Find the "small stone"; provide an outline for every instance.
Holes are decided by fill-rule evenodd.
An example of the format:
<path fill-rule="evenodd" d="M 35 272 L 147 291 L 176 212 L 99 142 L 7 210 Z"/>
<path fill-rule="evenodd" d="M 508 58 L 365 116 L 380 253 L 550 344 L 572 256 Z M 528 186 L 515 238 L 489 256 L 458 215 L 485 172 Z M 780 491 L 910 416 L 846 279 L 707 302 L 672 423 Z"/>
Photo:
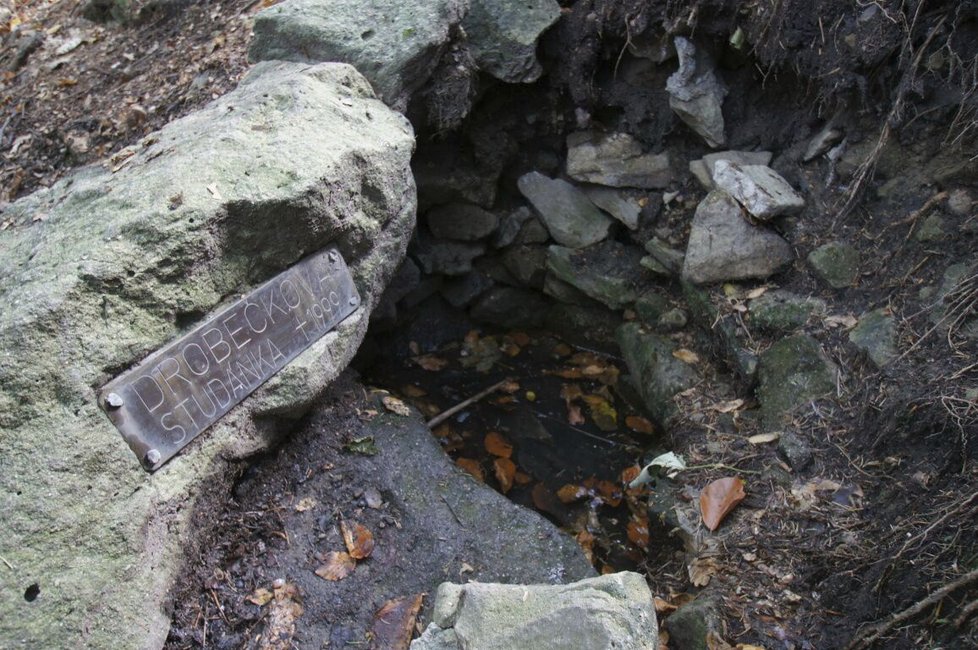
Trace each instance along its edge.
<path fill-rule="evenodd" d="M 678 276 L 682 269 L 684 262 L 684 255 L 682 251 L 671 248 L 667 242 L 657 237 L 653 237 L 646 242 L 644 247 L 651 257 L 663 267 L 669 275 Z"/>
<path fill-rule="evenodd" d="M 712 646 L 707 639 L 712 637 L 722 639 L 722 629 L 717 605 L 715 601 L 702 598 L 698 598 L 679 608 L 668 617 L 664 625 L 669 635 L 670 647 L 681 648 L 685 650 L 709 650 Z"/>
<path fill-rule="evenodd" d="M 849 333 L 849 340 L 859 348 L 865 351 L 876 366 L 881 368 L 896 358 L 899 354 L 896 343 L 897 332 L 894 317 L 885 309 L 876 309 L 861 316 L 857 324 Z"/>
<path fill-rule="evenodd" d="M 750 323 L 765 331 L 774 332 L 787 332 L 804 326 L 813 315 L 825 313 L 827 308 L 825 302 L 817 298 L 805 297 L 783 290 L 772 290 L 751 301 L 748 308 L 750 316 Z"/>
<path fill-rule="evenodd" d="M 651 325 L 657 324 L 661 316 L 670 309 L 670 305 L 669 300 L 660 293 L 649 291 L 637 298 L 634 304 L 634 308 L 640 320 L 644 323 Z"/>
<path fill-rule="evenodd" d="M 678 413 L 672 397 L 693 385 L 698 377 L 694 368 L 672 355 L 676 348 L 675 344 L 665 336 L 645 331 L 638 323 L 632 322 L 623 324 L 618 330 L 617 337 L 622 356 L 628 368 L 632 383 L 639 393 L 651 416 L 658 421 L 667 423 Z"/>
<path fill-rule="evenodd" d="M 713 190 L 697 207 L 691 229 L 682 272 L 683 278 L 697 284 L 743 279 L 768 277 L 793 260 L 793 254 L 787 242 L 774 232 L 749 224 L 741 214 L 741 208 L 731 196 L 721 190 Z"/>
<path fill-rule="evenodd" d="M 851 287 L 854 283 L 858 274 L 859 254 L 852 246 L 841 242 L 830 242 L 819 247 L 811 252 L 807 258 L 808 262 L 817 276 L 831 287 L 837 289 Z"/>
<path fill-rule="evenodd" d="M 974 201 L 971 195 L 967 190 L 961 189 L 955 189 L 949 195 L 947 201 L 947 206 L 951 213 L 958 216 L 966 217 L 971 215 L 974 207 Z"/>
<path fill-rule="evenodd" d="M 949 236 L 946 230 L 946 223 L 944 218 L 937 214 L 931 214 L 922 222 L 915 235 L 915 239 L 920 242 L 934 242 L 946 240 Z"/>
<path fill-rule="evenodd" d="M 519 190 L 531 203 L 540 215 L 553 239 L 563 246 L 579 248 L 599 242 L 608 236 L 612 220 L 594 205 L 582 191 L 562 179 L 551 179 L 538 172 L 531 172 L 522 176 L 518 181 Z"/>
<path fill-rule="evenodd" d="M 642 205 L 639 197 L 630 195 L 625 191 L 599 186 L 584 187 L 584 192 L 595 205 L 622 223 L 632 231 L 638 228 Z"/>
<path fill-rule="evenodd" d="M 670 96 L 670 106 L 677 115 L 713 149 L 725 145 L 724 122 L 722 111 L 722 104 L 728 90 L 716 75 L 714 63 L 706 52 L 697 49 L 691 41 L 679 35 L 675 39 L 675 46 L 680 62 L 678 71 L 668 78 L 666 88 Z"/>
<path fill-rule="evenodd" d="M 659 189 L 668 186 L 673 177 L 668 154 L 643 153 L 639 142 L 626 133 L 601 134 L 596 132 L 575 132 L 567 137 L 567 175 L 576 180 L 614 187 L 630 187 L 648 189 Z"/>
<path fill-rule="evenodd" d="M 788 184 L 786 180 L 769 167 L 761 165 L 742 165 L 726 160 L 720 160 L 715 163 L 714 181 L 719 188 L 725 190 L 739 202 L 755 218 L 766 221 L 778 216 L 798 213 L 803 210 L 805 203 L 803 198 Z"/>
<path fill-rule="evenodd" d="M 465 241 L 474 241 L 484 238 L 496 230 L 499 220 L 497 216 L 475 205 L 454 203 L 434 208 L 427 213 L 426 220 L 431 233 L 437 238 Z"/>
<path fill-rule="evenodd" d="M 501 220 L 497 230 L 491 241 L 491 245 L 495 248 L 502 248 L 514 243 L 522 228 L 528 220 L 534 219 L 533 213 L 531 209 L 525 206 L 521 206 L 515 210 L 505 215 Z"/>
<path fill-rule="evenodd" d="M 811 139 L 802 159 L 804 162 L 808 162 L 827 152 L 844 138 L 844 132 L 830 122 L 824 126 L 822 130 Z"/>
<path fill-rule="evenodd" d="M 658 318 L 657 323 L 660 330 L 665 331 L 676 331 L 685 327 L 688 321 L 688 314 L 683 310 L 676 307 L 665 312 Z"/>
<path fill-rule="evenodd" d="M 793 431 L 786 431 L 781 434 L 778 443 L 778 449 L 795 472 L 800 472 L 808 466 L 812 459 L 813 454 L 810 446 L 799 434 Z"/>
<path fill-rule="evenodd" d="M 754 152 L 730 150 L 732 151 L 717 152 L 706 155 L 701 159 L 689 162 L 689 170 L 705 189 L 709 191 L 715 188 L 714 176 L 716 163 L 722 159 L 742 165 L 769 165 L 772 158 L 772 153 L 767 151 Z"/>
<path fill-rule="evenodd" d="M 757 396 L 761 406 L 763 424 L 767 430 L 779 430 L 785 419 L 789 417 L 794 409 L 834 392 L 836 388 L 836 367 L 825 355 L 817 341 L 806 335 L 796 335 L 777 342 L 761 355 L 758 369 L 759 381 Z"/>

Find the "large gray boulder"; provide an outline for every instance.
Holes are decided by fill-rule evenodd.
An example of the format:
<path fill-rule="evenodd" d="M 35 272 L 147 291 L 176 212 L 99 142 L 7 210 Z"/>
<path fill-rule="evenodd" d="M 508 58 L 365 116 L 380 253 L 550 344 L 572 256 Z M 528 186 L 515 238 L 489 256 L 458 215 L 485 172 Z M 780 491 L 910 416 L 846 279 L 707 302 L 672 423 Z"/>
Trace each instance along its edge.
<path fill-rule="evenodd" d="M 368 79 L 379 96 L 391 107 L 403 112 L 412 94 L 428 80 L 467 9 L 467 0 L 427 0 L 423 2 L 404 2 L 396 0 L 290 0 L 263 10 L 255 16 L 254 37 L 248 51 L 251 61 L 280 60 L 307 62 L 335 61 L 352 64 Z"/>
<path fill-rule="evenodd" d="M 536 47 L 539 36 L 560 18 L 560 7 L 555 0 L 524 0 L 520 2 L 511 2 L 507 0 L 469 0 L 470 8 L 462 23 L 467 36 L 470 50 L 479 68 L 504 82 L 513 83 L 529 83 L 537 80 L 544 71 L 536 57 Z"/>
<path fill-rule="evenodd" d="M 682 274 L 684 279 L 697 284 L 753 278 L 766 278 L 793 260 L 793 253 L 788 243 L 774 232 L 751 224 L 743 217 L 740 206 L 730 195 L 720 190 L 713 190 L 697 207 L 689 236 Z"/>
<path fill-rule="evenodd" d="M 442 583 L 436 593 L 432 620 L 422 636 L 411 644 L 412 650 L 509 650 L 515 648 L 532 648 L 536 650 L 563 650 L 571 648 L 586 648 L 590 650 L 651 650 L 658 647 L 658 628 L 649 588 L 641 575 L 631 572 L 621 572 L 582 580 L 568 585 L 534 585 L 471 583 L 463 585 Z"/>
<path fill-rule="evenodd" d="M 166 636 L 169 618 L 162 605 L 186 545 L 187 519 L 198 495 L 225 475 L 229 462 L 267 447 L 283 426 L 272 414 L 294 417 L 304 412 L 351 358 L 364 334 L 369 314 L 403 255 L 414 224 L 416 196 L 409 165 L 414 146 L 411 125 L 376 99 L 367 81 L 349 65 L 259 63 L 232 93 L 151 135 L 104 167 L 89 167 L 8 207 L 14 225 L 0 234 L 0 440 L 0 508 L 4 523 L 0 601 L 0 640 L 9 648 L 160 648 Z M 96 403 L 97 392 L 107 381 L 251 288 L 326 245 L 336 245 L 350 267 L 362 299 L 361 307 L 335 330 L 312 345 L 157 472 L 148 475 Z"/>

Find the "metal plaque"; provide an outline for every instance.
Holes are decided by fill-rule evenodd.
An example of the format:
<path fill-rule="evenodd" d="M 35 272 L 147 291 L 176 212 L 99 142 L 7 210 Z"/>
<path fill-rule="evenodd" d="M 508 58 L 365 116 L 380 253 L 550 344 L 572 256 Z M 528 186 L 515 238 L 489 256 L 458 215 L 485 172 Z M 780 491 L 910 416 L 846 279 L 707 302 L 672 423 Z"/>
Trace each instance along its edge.
<path fill-rule="evenodd" d="M 246 295 L 187 334 L 149 356 L 137 366 L 106 384 L 99 394 L 99 403 L 148 472 L 156 469 L 288 363 L 358 308 L 361 300 L 345 262 L 337 250 L 330 248 L 308 257 Z"/>

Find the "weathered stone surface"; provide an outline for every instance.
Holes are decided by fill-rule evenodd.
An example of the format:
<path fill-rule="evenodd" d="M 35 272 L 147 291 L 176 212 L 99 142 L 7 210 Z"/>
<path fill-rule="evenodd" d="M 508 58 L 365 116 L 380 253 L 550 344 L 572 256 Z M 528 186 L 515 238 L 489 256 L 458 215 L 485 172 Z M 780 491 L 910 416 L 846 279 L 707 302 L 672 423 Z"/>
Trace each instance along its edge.
<path fill-rule="evenodd" d="M 697 380 L 697 374 L 693 368 L 671 354 L 676 350 L 675 344 L 664 336 L 646 331 L 637 323 L 626 323 L 619 328 L 617 338 L 622 355 L 629 370 L 633 384 L 638 391 L 650 413 L 658 421 L 667 425 L 677 412 L 672 397 L 693 385 Z"/>
<path fill-rule="evenodd" d="M 858 274 L 859 261 L 859 255 L 855 248 L 848 244 L 840 242 L 830 242 L 815 249 L 808 255 L 807 260 L 815 273 L 821 280 L 833 288 L 839 289 L 852 286 Z"/>
<path fill-rule="evenodd" d="M 639 220 L 642 209 L 641 197 L 629 195 L 626 191 L 598 186 L 584 187 L 584 192 L 593 203 L 632 230 L 636 230 L 639 224 Z"/>
<path fill-rule="evenodd" d="M 530 290 L 511 287 L 496 287 L 483 294 L 471 309 L 470 314 L 474 319 L 503 327 L 540 327 L 544 322 L 547 306 L 546 300 L 539 292 Z"/>
<path fill-rule="evenodd" d="M 642 575 L 630 572 L 621 572 L 588 579 L 566 585 L 533 585 L 474 583 L 462 585 L 444 583 L 439 586 L 435 599 L 432 621 L 422 636 L 411 644 L 412 650 L 431 650 L 477 648 L 484 650 L 509 650 L 515 648 L 532 648 L 536 650 L 583 648 L 598 650 L 646 650 L 658 646 L 658 630 L 650 591 Z"/>
<path fill-rule="evenodd" d="M 692 224 L 682 273 L 683 278 L 698 284 L 731 280 L 768 277 L 790 262 L 794 258 L 790 246 L 776 233 L 750 224 L 742 217 L 740 207 L 735 200 L 724 192 L 715 189 L 698 205 Z"/>
<path fill-rule="evenodd" d="M 670 95 L 670 107 L 692 130 L 702 137 L 708 146 L 717 148 L 725 145 L 724 121 L 722 113 L 722 104 L 728 90 L 717 76 L 713 62 L 707 53 L 695 47 L 693 43 L 684 37 L 678 35 L 675 39 L 675 46 L 679 59 L 679 68 L 667 81 L 666 88 Z"/>
<path fill-rule="evenodd" d="M 664 271 L 667 275 L 678 276 L 681 272 L 684 262 L 684 255 L 681 251 L 671 248 L 668 243 L 657 237 L 653 237 L 644 244 L 645 249 Z"/>
<path fill-rule="evenodd" d="M 462 22 L 472 54 L 480 69 L 505 82 L 512 83 L 529 83 L 538 79 L 543 71 L 536 57 L 536 46 L 538 37 L 560 18 L 560 8 L 555 0 L 527 0 L 518 3 L 496 0 L 469 0 L 469 10 Z"/>
<path fill-rule="evenodd" d="M 548 295 L 563 303 L 591 307 L 601 306 L 601 303 L 590 297 L 576 287 L 557 278 L 552 272 L 548 272 L 544 282 L 543 292 Z"/>
<path fill-rule="evenodd" d="M 614 187 L 630 187 L 648 189 L 659 189 L 668 186 L 673 178 L 668 153 L 657 154 L 643 153 L 641 144 L 631 136 L 625 133 L 602 134 L 595 132 L 576 132 L 567 136 L 567 175 L 576 180 Z"/>
<path fill-rule="evenodd" d="M 786 180 L 769 167 L 762 165 L 743 165 L 727 160 L 720 160 L 715 163 L 713 178 L 717 186 L 735 198 L 751 215 L 760 220 L 769 220 L 782 215 L 798 214 L 805 207 L 804 199 L 788 184 Z"/>
<path fill-rule="evenodd" d="M 506 249 L 502 255 L 503 263 L 517 281 L 524 286 L 542 290 L 547 272 L 547 262 L 548 256 L 547 247 L 540 245 L 528 246 L 516 246 Z"/>
<path fill-rule="evenodd" d="M 836 390 L 836 367 L 825 355 L 816 340 L 806 335 L 796 335 L 781 340 L 761 354 L 758 372 L 759 380 L 757 395 L 761 406 L 762 420 L 766 428 L 777 430 L 797 407 L 827 395 Z"/>
<path fill-rule="evenodd" d="M 307 408 L 351 358 L 364 334 L 370 311 L 401 259 L 414 223 L 415 195 L 409 164 L 414 139 L 408 122 L 375 99 L 367 81 L 346 64 L 259 63 L 233 93 L 147 137 L 118 172 L 93 166 L 10 206 L 5 213 L 16 225 L 0 233 L 0 347 L 5 351 L 0 364 L 0 508 L 4 521 L 3 556 L 14 569 L 5 568 L 0 599 L 0 638 L 18 648 L 93 647 L 159 648 L 166 637 L 169 618 L 162 603 L 186 544 L 187 517 L 204 482 L 225 470 L 227 462 L 261 449 L 273 439 L 280 422 L 252 416 L 271 413 L 295 415 Z M 157 473 L 148 476 L 96 404 L 96 391 L 111 377 L 169 341 L 229 300 L 331 242 L 339 245 L 364 300 L 361 310 L 294 360 Z M 36 582 L 41 594 L 31 603 L 24 602 L 24 588 Z M 44 213 L 46 220 L 30 225 L 32 215 Z"/>
<path fill-rule="evenodd" d="M 665 313 L 670 310 L 671 306 L 669 299 L 662 294 L 655 291 L 647 291 L 636 299 L 634 304 L 634 308 L 640 320 L 645 324 L 650 326 L 657 325 L 660 317 Z"/>
<path fill-rule="evenodd" d="M 473 241 L 481 239 L 493 233 L 498 225 L 498 216 L 475 205 L 454 203 L 433 208 L 426 215 L 426 221 L 430 230 L 435 237 L 463 241 Z"/>
<path fill-rule="evenodd" d="M 787 332 L 804 326 L 813 316 L 825 313 L 827 308 L 825 302 L 817 298 L 802 296 L 783 290 L 772 290 L 751 301 L 748 307 L 751 324 L 763 330 L 774 332 Z"/>
<path fill-rule="evenodd" d="M 485 244 L 478 242 L 466 242 L 436 239 L 419 232 L 412 248 L 412 253 L 417 259 L 426 274 L 440 274 L 452 276 L 463 275 L 471 271 L 473 261 L 485 252 Z"/>
<path fill-rule="evenodd" d="M 699 327 L 702 332 L 712 339 L 729 365 L 746 385 L 755 384 L 758 362 L 757 356 L 751 349 L 755 344 L 748 342 L 746 334 L 732 316 L 717 307 L 711 298 L 710 292 L 687 281 L 681 281 L 683 295 L 690 313 L 691 322 Z"/>
<path fill-rule="evenodd" d="M 370 318 L 371 326 L 376 326 L 382 329 L 393 327 L 397 317 L 397 303 L 419 286 L 421 279 L 421 272 L 417 265 L 409 258 L 405 258 L 394 274 L 372 313 Z"/>
<path fill-rule="evenodd" d="M 491 245 L 496 248 L 503 248 L 515 242 L 524 224 L 528 221 L 535 218 L 531 209 L 525 206 L 522 206 L 508 213 L 501 219 L 497 230 L 491 240 Z"/>
<path fill-rule="evenodd" d="M 587 248 L 576 250 L 559 246 L 549 246 L 548 266 L 557 278 L 579 289 L 587 295 L 613 309 L 619 309 L 635 300 L 643 288 L 645 277 L 639 262 L 642 257 L 641 249 L 611 241 L 606 241 Z"/>
<path fill-rule="evenodd" d="M 278 60 L 305 62 L 337 61 L 353 65 L 368 79 L 377 93 L 390 106 L 403 113 L 412 94 L 428 80 L 450 38 L 451 33 L 467 11 L 464 0 L 435 0 L 419 3 L 390 0 L 290 0 L 263 10 L 255 16 L 254 36 L 248 52 L 251 61 Z"/>
<path fill-rule="evenodd" d="M 657 327 L 662 331 L 669 332 L 679 330 L 686 326 L 688 319 L 688 315 L 684 310 L 677 308 L 673 308 L 661 314 L 657 320 Z"/>
<path fill-rule="evenodd" d="M 684 650 L 709 650 L 713 645 L 707 638 L 712 635 L 718 638 L 722 638 L 722 627 L 718 607 L 715 601 L 704 598 L 698 598 L 686 604 L 671 614 L 664 624 L 669 634 L 671 645 Z"/>
<path fill-rule="evenodd" d="M 479 270 L 474 270 L 462 276 L 445 280 L 442 284 L 440 291 L 441 295 L 455 308 L 463 308 L 467 306 L 493 286 L 493 280 Z"/>
<path fill-rule="evenodd" d="M 554 305 L 546 314 L 545 326 L 566 342 L 588 346 L 597 343 L 614 345 L 616 340 L 616 332 L 622 323 L 621 315 L 599 304 L 586 305 L 568 304 Z"/>
<path fill-rule="evenodd" d="M 799 472 L 806 468 L 812 459 L 813 455 L 811 447 L 805 439 L 798 433 L 790 430 L 782 433 L 778 442 L 778 451 L 784 457 L 795 472 Z"/>
<path fill-rule="evenodd" d="M 899 353 L 897 347 L 897 333 L 895 319 L 889 311 L 881 308 L 866 313 L 861 316 L 856 326 L 849 333 L 849 340 L 859 348 L 865 351 L 876 366 L 881 368 L 897 357 Z"/>
<path fill-rule="evenodd" d="M 946 220 L 938 214 L 931 214 L 922 221 L 919 228 L 914 235 L 916 240 L 925 243 L 943 241 L 949 239 L 950 235 Z"/>
<path fill-rule="evenodd" d="M 518 185 L 520 192 L 529 200 L 541 217 L 554 240 L 564 246 L 579 248 L 599 242 L 607 237 L 613 220 L 599 210 L 578 188 L 561 179 L 551 179 L 538 172 L 531 172 L 519 178 Z"/>
<path fill-rule="evenodd" d="M 752 152 L 731 150 L 732 151 L 716 152 L 705 155 L 702 159 L 690 161 L 689 166 L 690 171 L 707 191 L 715 188 L 714 176 L 716 163 L 721 160 L 726 160 L 742 165 L 768 165 L 772 158 L 772 153 L 767 151 Z"/>

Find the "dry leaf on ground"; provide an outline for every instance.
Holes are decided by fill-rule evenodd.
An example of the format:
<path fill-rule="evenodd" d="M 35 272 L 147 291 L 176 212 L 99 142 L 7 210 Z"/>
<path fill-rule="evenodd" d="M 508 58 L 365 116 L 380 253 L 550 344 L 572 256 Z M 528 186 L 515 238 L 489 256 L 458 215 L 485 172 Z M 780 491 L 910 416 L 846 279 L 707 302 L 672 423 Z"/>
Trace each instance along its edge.
<path fill-rule="evenodd" d="M 710 408 L 720 413 L 729 413 L 740 409 L 745 403 L 743 399 L 734 399 L 713 404 Z"/>
<path fill-rule="evenodd" d="M 357 522 L 349 522 L 342 520 L 340 524 L 342 534 L 344 542 L 351 557 L 358 560 L 369 557 L 374 549 L 375 544 L 373 536 L 369 529 Z"/>
<path fill-rule="evenodd" d="M 273 594 L 270 590 L 263 588 L 259 588 L 246 598 L 246 600 L 258 606 L 263 606 L 273 599 Z"/>
<path fill-rule="evenodd" d="M 643 519 L 633 516 L 629 521 L 627 527 L 627 535 L 629 540 L 637 547 L 643 549 L 647 548 L 649 543 L 649 523 L 647 519 Z"/>
<path fill-rule="evenodd" d="M 419 356 L 414 358 L 414 362 L 420 367 L 425 370 L 434 372 L 442 370 L 450 363 L 445 359 L 431 354 Z"/>
<path fill-rule="evenodd" d="M 625 417 L 625 423 L 628 428 L 636 432 L 646 434 L 653 434 L 655 430 L 654 425 L 646 418 L 641 416 L 632 415 Z"/>
<path fill-rule="evenodd" d="M 385 650 L 405 650 L 409 647 L 413 633 L 416 619 L 422 605 L 423 593 L 414 595 L 388 600 L 374 615 L 374 620 L 371 630 L 373 634 L 373 647 Z"/>
<path fill-rule="evenodd" d="M 485 478 L 484 473 L 478 460 L 467 458 L 458 458 L 454 463 L 481 482 L 485 482 Z"/>
<path fill-rule="evenodd" d="M 315 574 L 324 579 L 331 581 L 336 581 L 341 580 L 353 572 L 356 562 L 348 553 L 343 552 L 332 551 L 326 554 L 324 564 L 315 570 Z"/>
<path fill-rule="evenodd" d="M 735 477 L 725 477 L 712 482 L 703 489 L 700 495 L 700 507 L 703 521 L 709 530 L 714 531 L 729 512 L 745 498 L 744 483 L 742 479 Z"/>
<path fill-rule="evenodd" d="M 688 564 L 687 569 L 691 584 L 697 587 L 704 587 L 708 585 L 713 575 L 715 575 L 718 569 L 716 561 L 711 557 L 698 557 Z"/>
<path fill-rule="evenodd" d="M 393 396 L 387 395 L 382 398 L 382 402 L 384 406 L 388 411 L 401 416 L 410 416 L 411 414 L 410 408 L 401 400 Z"/>
<path fill-rule="evenodd" d="M 502 458 L 511 458 L 513 451 L 513 446 L 503 435 L 495 431 L 491 431 L 486 434 L 484 441 L 484 446 L 488 453 L 494 456 Z"/>
<path fill-rule="evenodd" d="M 257 646 L 260 650 L 290 650 L 293 646 L 293 638 L 296 627 L 296 620 L 303 615 L 303 608 L 299 600 L 299 593 L 297 587 L 290 583 L 286 583 L 274 590 L 274 598 L 271 602 L 265 620 L 265 627 L 258 641 Z"/>
<path fill-rule="evenodd" d="M 752 435 L 748 438 L 748 442 L 752 444 L 763 444 L 773 442 L 779 439 L 781 434 L 777 432 L 773 432 L 771 433 L 765 433 Z"/>
<path fill-rule="evenodd" d="M 510 490 L 513 484 L 516 472 L 516 466 L 509 458 L 496 458 L 494 461 L 494 468 L 496 477 L 500 485 L 501 491 L 505 494 Z"/>
<path fill-rule="evenodd" d="M 294 507 L 295 511 L 300 512 L 304 512 L 313 508 L 318 505 L 317 499 L 310 497 L 304 497 Z"/>
<path fill-rule="evenodd" d="M 695 364 L 699 362 L 699 358 L 698 355 L 690 350 L 684 348 L 680 348 L 673 351 L 672 355 L 676 358 L 688 364 Z"/>
<path fill-rule="evenodd" d="M 557 491 L 557 498 L 563 503 L 567 504 L 572 503 L 587 496 L 588 492 L 583 486 L 572 484 L 566 484 Z"/>

